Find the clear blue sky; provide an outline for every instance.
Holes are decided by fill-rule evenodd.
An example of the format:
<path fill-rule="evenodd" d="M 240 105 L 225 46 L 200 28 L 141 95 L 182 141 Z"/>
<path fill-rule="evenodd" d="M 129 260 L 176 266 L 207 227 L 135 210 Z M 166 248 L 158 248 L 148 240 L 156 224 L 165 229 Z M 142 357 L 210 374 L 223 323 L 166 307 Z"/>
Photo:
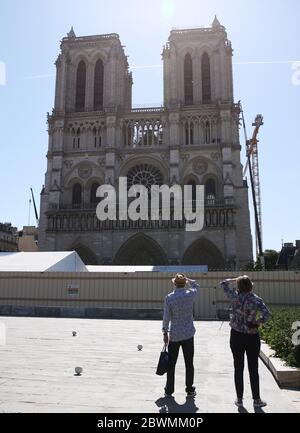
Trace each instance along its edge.
<path fill-rule="evenodd" d="M 285 241 L 293 241 L 300 238 L 299 164 L 300 160 L 299 121 L 300 84 L 292 82 L 293 70 L 291 61 L 300 60 L 299 30 L 300 14 L 300 0 L 226 0 L 125 0 L 54 0 L 47 2 L 36 0 L 19 1 L 11 0 L 1 0 L 0 29 L 0 61 L 6 64 L 6 85 L 0 85 L 1 170 L 0 175 L 0 221 L 10 221 L 20 228 L 28 223 L 28 210 L 29 190 L 32 185 L 39 206 L 39 195 L 44 179 L 47 147 L 46 112 L 52 110 L 54 97 L 55 71 L 54 62 L 59 52 L 59 41 L 73 26 L 77 35 L 100 34 L 114 32 L 119 33 L 131 66 L 160 65 L 162 48 L 172 27 L 210 25 L 215 13 L 226 28 L 234 49 L 234 77 L 235 101 L 242 99 L 250 135 L 252 121 L 257 113 L 263 113 L 265 122 L 260 135 L 260 163 L 263 215 L 264 248 L 280 249 L 282 236 Z M 162 67 L 133 69 L 134 83 L 133 104 L 162 103 Z M 33 209 L 30 223 L 34 223 Z"/>

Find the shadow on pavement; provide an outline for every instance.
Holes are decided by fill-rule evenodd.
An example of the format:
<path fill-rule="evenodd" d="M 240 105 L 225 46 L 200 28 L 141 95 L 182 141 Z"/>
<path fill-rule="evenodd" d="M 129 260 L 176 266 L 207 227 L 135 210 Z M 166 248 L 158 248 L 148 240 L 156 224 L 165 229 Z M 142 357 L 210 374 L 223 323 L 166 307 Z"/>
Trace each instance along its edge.
<path fill-rule="evenodd" d="M 195 402 L 195 399 L 190 397 L 186 397 L 186 400 L 184 404 L 178 404 L 174 398 L 175 397 L 163 397 L 158 399 L 155 403 L 158 407 L 159 409 L 159 413 L 195 413 L 200 409 L 196 406 Z"/>

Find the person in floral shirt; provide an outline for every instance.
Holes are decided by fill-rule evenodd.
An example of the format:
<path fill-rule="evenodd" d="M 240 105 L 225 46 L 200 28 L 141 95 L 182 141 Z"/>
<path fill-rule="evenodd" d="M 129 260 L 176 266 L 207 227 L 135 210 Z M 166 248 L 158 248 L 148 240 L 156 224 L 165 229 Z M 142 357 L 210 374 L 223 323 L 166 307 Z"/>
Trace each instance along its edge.
<path fill-rule="evenodd" d="M 227 279 L 221 282 L 220 285 L 231 302 L 232 306 L 232 313 L 230 323 L 231 328 L 230 345 L 234 360 L 234 375 L 237 397 L 235 404 L 239 407 L 243 407 L 243 399 L 244 385 L 243 381 L 244 361 L 244 356 L 246 351 L 252 394 L 255 408 L 263 407 L 268 404 L 260 398 L 260 392 L 258 366 L 258 362 L 261 344 L 260 341 L 259 326 L 267 322 L 271 313 L 263 301 L 263 300 L 253 293 L 253 284 L 248 276 L 240 276 L 239 278 Z M 232 285 L 236 282 L 236 288 Z"/>

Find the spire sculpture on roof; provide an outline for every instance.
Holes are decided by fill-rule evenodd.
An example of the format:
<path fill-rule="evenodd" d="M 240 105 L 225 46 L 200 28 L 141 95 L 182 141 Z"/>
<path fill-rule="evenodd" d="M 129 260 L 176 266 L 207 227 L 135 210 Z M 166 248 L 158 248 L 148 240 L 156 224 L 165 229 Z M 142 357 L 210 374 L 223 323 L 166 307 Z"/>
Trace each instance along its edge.
<path fill-rule="evenodd" d="M 216 15 L 215 16 L 215 17 L 213 21 L 212 26 L 214 28 L 221 27 L 221 25 Z"/>
<path fill-rule="evenodd" d="M 72 25 L 70 32 L 67 33 L 67 37 L 70 39 L 76 38 L 76 35 L 74 31 L 73 27 Z"/>

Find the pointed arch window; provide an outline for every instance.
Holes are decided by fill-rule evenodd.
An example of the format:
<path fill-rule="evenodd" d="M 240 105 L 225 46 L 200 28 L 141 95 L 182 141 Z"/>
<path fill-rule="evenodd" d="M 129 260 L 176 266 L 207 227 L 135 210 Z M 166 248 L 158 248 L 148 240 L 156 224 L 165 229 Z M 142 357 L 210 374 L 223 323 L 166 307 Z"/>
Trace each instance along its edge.
<path fill-rule="evenodd" d="M 197 184 L 195 180 L 193 179 L 192 179 L 188 181 L 187 185 L 192 187 L 192 207 L 193 213 L 196 209 L 196 199 L 197 197 L 196 192 L 196 188 Z"/>
<path fill-rule="evenodd" d="M 137 135 L 138 134 L 137 127 L 135 123 L 134 123 L 129 122 L 124 124 L 122 129 L 123 131 L 123 142 L 125 147 L 129 147 L 133 145 L 135 147 Z"/>
<path fill-rule="evenodd" d="M 189 53 L 185 55 L 184 64 L 184 97 L 185 105 L 193 105 L 193 64 L 192 59 L 190 54 Z"/>
<path fill-rule="evenodd" d="M 96 196 L 96 194 L 97 190 L 100 185 L 98 182 L 94 182 L 91 187 L 90 194 L 90 203 L 93 204 L 97 204 L 99 202 L 100 198 Z"/>
<path fill-rule="evenodd" d="M 76 183 L 73 185 L 72 194 L 72 205 L 74 208 L 78 208 L 81 206 L 82 200 L 82 187 L 80 183 Z"/>
<path fill-rule="evenodd" d="M 73 149 L 77 148 L 76 147 L 76 131 L 73 127 L 71 130 L 71 140 Z"/>
<path fill-rule="evenodd" d="M 76 85 L 76 92 L 75 109 L 77 112 L 84 111 L 85 107 L 85 101 L 86 79 L 86 65 L 84 61 L 80 61 L 77 68 Z"/>
<path fill-rule="evenodd" d="M 189 182 L 188 180 L 188 185 L 191 186 L 192 186 L 192 198 L 193 202 L 196 201 L 196 181 L 194 180 L 190 180 Z"/>
<path fill-rule="evenodd" d="M 193 145 L 194 143 L 194 125 L 193 121 L 189 121 L 184 124 L 185 131 L 185 144 L 188 145 Z"/>
<path fill-rule="evenodd" d="M 190 144 L 193 145 L 194 143 L 194 124 L 192 121 L 190 124 Z"/>
<path fill-rule="evenodd" d="M 205 144 L 207 144 L 211 143 L 211 126 L 209 121 L 208 120 L 205 124 Z"/>
<path fill-rule="evenodd" d="M 73 149 L 81 148 L 80 147 L 80 138 L 81 132 L 79 127 L 76 131 L 73 127 L 72 132 L 72 143 Z"/>
<path fill-rule="evenodd" d="M 79 127 L 77 130 L 76 142 L 77 148 L 80 148 L 80 134 L 81 132 Z"/>
<path fill-rule="evenodd" d="M 189 126 L 187 121 L 185 124 L 185 144 L 188 145 L 189 143 Z"/>
<path fill-rule="evenodd" d="M 98 111 L 103 109 L 103 104 L 104 82 L 104 67 L 103 62 L 100 58 L 96 63 L 95 67 L 94 82 L 94 111 Z"/>
<path fill-rule="evenodd" d="M 207 204 L 215 204 L 216 194 L 216 183 L 214 179 L 208 179 L 205 183 L 205 197 L 207 201 Z"/>
<path fill-rule="evenodd" d="M 102 141 L 101 128 L 97 129 L 98 128 L 94 127 L 93 130 L 94 146 L 95 148 L 103 146 L 102 145 Z"/>
<path fill-rule="evenodd" d="M 211 77 L 210 64 L 210 60 L 208 54 L 205 52 L 202 57 L 201 67 L 202 73 L 202 99 L 203 103 L 210 103 L 211 101 Z"/>
<path fill-rule="evenodd" d="M 97 130 L 95 126 L 93 129 L 94 144 L 95 149 L 97 146 Z"/>

